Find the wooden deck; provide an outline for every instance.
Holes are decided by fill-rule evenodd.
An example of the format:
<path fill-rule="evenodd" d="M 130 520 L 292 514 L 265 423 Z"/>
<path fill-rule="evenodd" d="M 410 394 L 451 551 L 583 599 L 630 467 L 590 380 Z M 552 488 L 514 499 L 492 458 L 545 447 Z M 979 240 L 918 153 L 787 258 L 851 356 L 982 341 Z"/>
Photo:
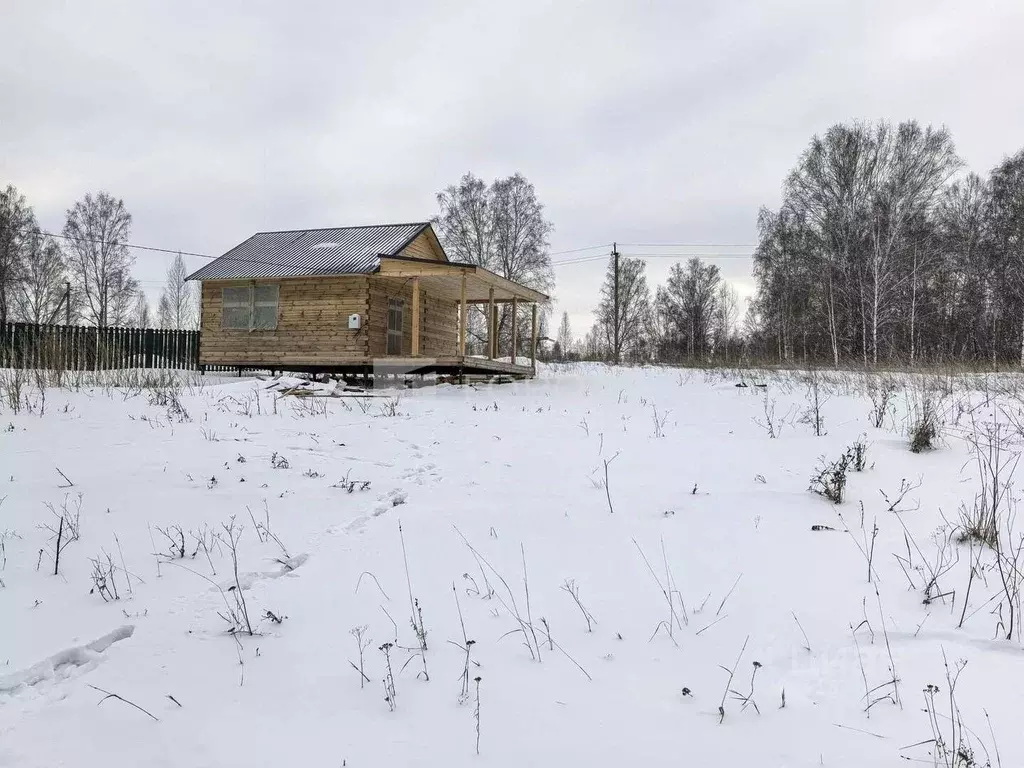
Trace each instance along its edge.
<path fill-rule="evenodd" d="M 440 357 L 401 357 L 351 358 L 330 362 L 324 361 L 288 363 L 271 366 L 267 362 L 239 361 L 223 364 L 241 370 L 261 370 L 350 375 L 372 375 L 377 374 L 390 376 L 436 374 L 473 377 L 503 375 L 519 378 L 532 378 L 535 374 L 530 364 L 524 365 L 481 357 L 456 355 Z"/>
<path fill-rule="evenodd" d="M 384 357 L 373 360 L 374 367 L 387 372 L 391 369 L 415 369 L 415 373 L 428 372 L 420 369 L 427 367 L 431 372 L 477 374 L 503 374 L 532 377 L 533 371 L 530 365 L 523 365 L 480 357 L 470 356 L 451 356 L 438 358 L 392 357 Z"/>

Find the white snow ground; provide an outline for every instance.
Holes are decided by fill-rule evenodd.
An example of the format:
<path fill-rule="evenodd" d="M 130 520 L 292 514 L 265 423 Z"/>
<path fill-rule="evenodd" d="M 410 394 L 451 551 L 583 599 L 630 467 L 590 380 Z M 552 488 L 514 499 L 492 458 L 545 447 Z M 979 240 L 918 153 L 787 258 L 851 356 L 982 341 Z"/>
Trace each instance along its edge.
<path fill-rule="evenodd" d="M 1018 629 L 1005 641 L 1009 605 L 987 551 L 972 584 L 963 628 L 958 629 L 970 573 L 968 544 L 946 547 L 959 558 L 933 592 L 952 592 L 925 605 L 923 590 L 958 512 L 977 490 L 976 470 L 961 434 L 968 420 L 992 419 L 1017 399 L 964 392 L 962 380 L 941 382 L 957 390 L 943 401 L 944 439 L 938 451 L 914 455 L 902 431 L 909 396 L 901 390 L 883 429 L 870 428 L 863 378 L 852 374 L 826 386 L 825 437 L 792 419 L 775 440 L 761 427 L 765 397 L 792 417 L 806 406 L 805 387 L 791 376 L 768 377 L 768 389 L 738 388 L 734 377 L 685 371 L 574 366 L 546 369 L 537 381 L 498 386 L 423 388 L 366 400 L 281 397 L 256 379 L 187 386 L 176 409 L 164 393 L 109 387 L 46 390 L 26 392 L 31 411 L 0 408 L 0 766 L 516 766 L 890 766 L 933 763 L 933 720 L 949 744 L 956 740 L 943 662 L 968 661 L 955 689 L 959 720 L 980 764 L 1024 766 L 1019 717 L 1024 708 L 1024 657 Z M 862 434 L 869 442 L 866 471 L 850 474 L 847 500 L 837 507 L 807 489 L 819 456 L 836 458 Z M 256 636 L 230 635 L 223 617 L 235 583 L 222 523 L 241 525 L 238 575 Z M 55 577 L 50 532 L 64 504 L 80 511 L 80 537 L 64 548 Z M 93 588 L 91 559 L 111 557 L 119 599 L 107 601 Z M 426 630 L 426 675 L 410 619 L 410 584 Z M 384 642 L 390 642 L 396 706 L 384 701 Z M 471 647 L 469 695 L 460 697 L 465 658 L 456 594 Z M 361 687 L 354 627 L 366 625 L 365 686 Z M 905 478 L 916 486 L 894 513 L 886 509 Z M 185 533 L 183 560 L 158 529 Z M 573 579 L 594 629 L 562 586 Z M 938 685 L 934 717 L 926 713 L 924 688 Z M 672 591 L 675 622 L 655 576 Z M 873 584 L 866 576 L 874 521 Z"/>

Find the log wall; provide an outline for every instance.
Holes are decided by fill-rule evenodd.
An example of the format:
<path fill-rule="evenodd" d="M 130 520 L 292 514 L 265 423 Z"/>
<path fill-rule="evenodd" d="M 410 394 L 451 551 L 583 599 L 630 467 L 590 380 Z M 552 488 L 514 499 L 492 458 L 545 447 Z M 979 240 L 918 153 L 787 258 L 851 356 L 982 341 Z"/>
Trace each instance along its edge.
<path fill-rule="evenodd" d="M 366 319 L 368 312 L 368 279 L 365 275 L 348 277 L 306 278 L 258 281 L 279 284 L 279 298 L 277 328 L 273 330 L 239 330 L 222 328 L 222 287 L 248 285 L 246 281 L 204 281 L 202 289 L 202 314 L 200 352 L 200 364 L 261 363 L 273 368 L 287 363 L 328 364 L 366 357 L 369 334 Z M 348 315 L 358 312 L 365 320 L 359 331 L 348 329 Z"/>
<path fill-rule="evenodd" d="M 400 256 L 438 261 L 447 261 L 442 248 L 436 238 L 432 234 L 432 229 L 427 229 L 418 236 L 400 252 Z"/>
<path fill-rule="evenodd" d="M 275 368 L 289 364 L 328 365 L 386 356 L 388 299 L 397 298 L 404 300 L 402 356 L 411 354 L 412 315 L 412 278 L 348 277 L 286 279 L 259 283 L 277 283 L 279 287 L 277 328 L 273 330 L 239 330 L 222 328 L 222 288 L 247 285 L 246 281 L 204 281 L 202 291 L 202 317 L 199 362 L 206 365 L 257 364 Z M 442 357 L 457 355 L 458 303 L 434 297 L 421 287 L 420 300 L 420 356 Z M 348 330 L 348 315 L 359 313 L 364 320 L 359 331 Z"/>
<path fill-rule="evenodd" d="M 374 356 L 385 356 L 387 348 L 387 324 L 388 302 L 392 297 L 404 300 L 403 325 L 403 355 L 411 355 L 412 313 L 412 290 L 413 280 L 409 278 L 390 278 L 372 277 L 370 282 L 369 317 L 369 355 Z M 453 356 L 457 353 L 457 319 L 458 309 L 456 303 L 436 298 L 421 287 L 420 302 L 421 323 L 419 355 L 429 357 Z"/>

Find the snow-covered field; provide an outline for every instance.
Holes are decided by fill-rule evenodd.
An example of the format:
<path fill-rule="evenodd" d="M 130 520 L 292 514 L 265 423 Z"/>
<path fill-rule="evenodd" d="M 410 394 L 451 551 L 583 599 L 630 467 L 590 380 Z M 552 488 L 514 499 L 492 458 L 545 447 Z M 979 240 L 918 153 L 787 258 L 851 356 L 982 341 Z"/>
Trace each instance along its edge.
<path fill-rule="evenodd" d="M 965 380 L 917 380 L 894 394 L 881 428 L 870 427 L 866 378 L 852 374 L 820 382 L 824 436 L 798 418 L 808 407 L 808 385 L 797 376 L 726 375 L 689 371 L 577 366 L 545 369 L 536 381 L 497 386 L 442 386 L 344 399 L 286 397 L 255 378 L 156 390 L 99 387 L 26 391 L 29 408 L 0 408 L 0 766 L 516 766 L 890 766 L 934 763 L 936 733 L 964 757 L 938 756 L 938 765 L 1024 765 L 1019 719 L 1024 707 L 1024 661 L 1012 570 L 1014 533 L 1003 524 L 1003 579 L 991 548 L 955 540 L 961 502 L 972 506 L 980 482 L 967 437 L 999 418 L 1005 459 L 1017 451 L 1012 421 L 1020 406 L 1012 379 L 998 379 L 1001 394 L 968 389 Z M 836 460 L 863 435 L 868 449 L 863 472 L 850 470 L 845 502 L 836 506 L 807 488 L 820 456 Z M 943 434 L 937 450 L 911 454 L 904 429 L 925 385 L 935 387 Z M 786 423 L 777 439 L 767 434 L 765 408 Z M 951 706 L 945 659 L 952 677 L 964 661 Z M 55 576 L 56 535 L 62 533 L 59 569 Z M 237 540 L 237 581 L 229 542 Z"/>

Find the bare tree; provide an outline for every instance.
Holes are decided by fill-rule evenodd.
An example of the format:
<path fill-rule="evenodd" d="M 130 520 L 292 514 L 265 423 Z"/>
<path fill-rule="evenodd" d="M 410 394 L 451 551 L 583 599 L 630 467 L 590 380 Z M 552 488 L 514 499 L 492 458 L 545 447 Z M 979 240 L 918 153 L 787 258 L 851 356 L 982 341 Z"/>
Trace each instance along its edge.
<path fill-rule="evenodd" d="M 553 286 L 554 280 L 548 248 L 548 237 L 553 227 L 545 216 L 543 206 L 537 198 L 534 186 L 519 173 L 493 181 L 489 186 L 471 173 L 467 173 L 455 184 L 436 194 L 440 212 L 432 221 L 450 259 L 475 264 L 528 287 L 545 292 Z M 478 305 L 470 316 L 468 333 L 478 339 L 486 338 L 485 308 Z M 510 308 L 502 305 L 499 323 L 499 338 L 506 339 L 511 336 Z M 528 331 L 525 327 L 520 328 L 520 337 L 525 338 Z M 520 323 L 528 322 L 524 317 Z"/>
<path fill-rule="evenodd" d="M 485 183 L 471 173 L 466 173 L 456 185 L 452 185 L 436 195 L 440 211 L 433 223 L 448 255 L 452 260 L 480 265 L 487 267 L 493 261 L 493 217 L 490 191 Z"/>
<path fill-rule="evenodd" d="M 959 349 L 961 355 L 988 357 L 994 364 L 1000 352 L 996 341 L 1001 296 L 996 284 L 998 272 L 990 256 L 988 213 L 991 207 L 989 185 L 977 174 L 970 174 L 965 178 L 952 184 L 944 191 L 937 208 L 935 225 L 939 248 L 938 258 L 924 266 L 932 266 L 925 273 L 940 290 L 934 298 L 933 323 L 943 342 L 941 347 L 953 354 Z M 917 280 L 913 282 L 911 319 L 912 329 L 911 362 L 916 361 L 918 354 L 917 319 L 920 313 L 919 304 L 927 306 L 928 294 L 917 290 L 923 281 Z"/>
<path fill-rule="evenodd" d="M 65 299 L 67 291 L 67 273 L 63 252 L 53 239 L 39 233 L 34 233 L 28 237 L 25 244 L 20 279 L 15 283 L 13 293 L 13 307 L 17 316 L 24 321 L 37 324 L 50 322 Z"/>
<path fill-rule="evenodd" d="M 646 357 L 650 340 L 648 331 L 651 317 L 650 293 L 646 278 L 644 261 L 640 259 L 622 258 L 619 264 L 618 291 L 616 296 L 615 256 L 610 259 L 598 306 L 595 312 L 595 339 L 612 359 L 642 359 Z M 619 350 L 614 349 L 616 338 L 619 343 Z"/>
<path fill-rule="evenodd" d="M 34 214 L 23 195 L 13 185 L 0 190 L 0 324 L 7 322 L 12 314 L 12 301 L 17 283 L 21 278 L 26 242 L 37 227 Z"/>
<path fill-rule="evenodd" d="M 684 267 L 678 262 L 671 267 L 666 286 L 658 288 L 656 300 L 657 312 L 661 319 L 663 335 L 660 341 L 660 354 L 668 359 L 677 360 L 685 356 L 689 359 L 704 359 L 712 349 L 718 306 L 719 288 L 721 284 L 720 272 L 717 266 L 706 263 L 697 258 L 691 258 Z"/>
<path fill-rule="evenodd" d="M 960 166 L 949 132 L 945 129 L 922 128 L 915 120 L 900 124 L 894 131 L 887 123 L 880 123 L 874 133 L 877 169 L 874 189 L 872 193 L 869 231 L 870 249 L 867 262 L 866 307 L 870 325 L 871 362 L 877 364 L 878 360 L 880 326 L 889 322 L 895 317 L 905 283 L 913 274 L 898 257 L 908 248 L 907 235 L 916 221 L 929 214 L 943 186 Z"/>
<path fill-rule="evenodd" d="M 122 200 L 102 191 L 95 195 L 87 194 L 68 210 L 63 232 L 67 244 L 68 264 L 74 285 L 82 300 L 86 320 L 100 327 L 105 327 L 124 324 L 129 320 L 135 307 L 139 285 L 130 272 L 135 260 L 126 245 L 129 239 L 132 219 Z"/>
<path fill-rule="evenodd" d="M 716 356 L 720 355 L 726 362 L 728 361 L 729 345 L 736 331 L 739 318 L 739 297 L 735 288 L 727 282 L 723 280 L 720 284 L 717 292 L 714 325 L 714 346 Z"/>
<path fill-rule="evenodd" d="M 786 204 L 804 220 L 813 236 L 813 244 L 806 254 L 816 261 L 819 280 L 824 284 L 821 293 L 829 342 L 834 364 L 839 365 L 842 336 L 846 328 L 846 314 L 856 287 L 850 276 L 866 250 L 867 218 L 877 165 L 877 154 L 871 126 L 858 122 L 851 125 L 835 125 L 822 137 L 815 136 L 785 184 Z"/>
<path fill-rule="evenodd" d="M 1005 266 L 1005 272 L 1012 282 L 1013 292 L 1019 300 L 1024 299 L 1024 149 L 1006 159 L 993 170 L 991 177 L 991 198 L 990 215 L 995 247 L 1001 260 Z M 1020 365 L 1024 368 L 1024 313 L 1021 313 L 1021 330 L 1019 356 Z"/>
<path fill-rule="evenodd" d="M 131 327 L 146 329 L 153 328 L 153 320 L 149 302 L 144 292 L 139 289 L 134 298 L 134 302 L 129 320 L 127 324 Z"/>
<path fill-rule="evenodd" d="M 556 357 L 564 359 L 571 353 L 573 344 L 573 337 L 568 312 L 563 312 L 556 338 L 556 346 L 558 350 Z"/>
<path fill-rule="evenodd" d="M 587 333 L 580 341 L 579 347 L 582 358 L 586 360 L 599 360 L 607 357 L 607 350 L 603 344 L 604 332 L 597 321 L 595 322 Z"/>
<path fill-rule="evenodd" d="M 783 203 L 778 212 L 763 211 L 759 219 L 759 245 L 753 260 L 757 290 L 749 315 L 758 321 L 747 341 L 762 354 L 769 349 L 781 360 L 790 360 L 801 350 L 805 361 L 831 358 L 832 363 L 858 358 L 865 366 L 889 360 L 1008 359 L 1014 342 L 1024 343 L 1024 269 L 1018 286 L 1013 258 L 998 243 L 1009 227 L 996 225 L 990 184 L 972 175 L 950 184 L 961 164 L 948 131 L 909 121 L 896 125 L 884 122 L 836 125 L 810 143 L 784 185 Z"/>
<path fill-rule="evenodd" d="M 494 257 L 491 269 L 506 278 L 540 291 L 549 290 L 554 282 L 552 266 L 548 251 L 548 238 L 553 228 L 550 222 L 545 218 L 543 205 L 538 201 L 534 187 L 522 174 L 517 173 L 504 179 L 498 179 L 491 185 Z"/>
<path fill-rule="evenodd" d="M 192 284 L 187 282 L 188 272 L 181 254 L 177 254 L 168 269 L 166 284 L 161 293 L 158 305 L 159 327 L 167 329 L 192 329 L 197 327 L 198 319 L 196 295 Z"/>
<path fill-rule="evenodd" d="M 753 272 L 758 286 L 758 292 L 748 311 L 747 320 L 760 319 L 753 325 L 746 323 L 748 339 L 760 336 L 765 340 L 769 339 L 779 362 L 793 360 L 798 351 L 806 360 L 808 339 L 814 340 L 820 319 L 819 307 L 823 304 L 820 275 L 820 265 L 816 256 L 819 240 L 808 225 L 805 216 L 785 203 L 778 213 L 762 208 L 758 216 L 759 244 L 754 256 Z"/>
<path fill-rule="evenodd" d="M 487 266 L 493 261 L 493 238 L 490 193 L 485 183 L 470 172 L 462 177 L 457 185 L 452 185 L 436 195 L 440 211 L 432 221 L 449 258 L 455 261 Z M 467 335 L 472 340 L 483 342 L 488 333 L 485 308 L 473 304 L 467 318 Z"/>

